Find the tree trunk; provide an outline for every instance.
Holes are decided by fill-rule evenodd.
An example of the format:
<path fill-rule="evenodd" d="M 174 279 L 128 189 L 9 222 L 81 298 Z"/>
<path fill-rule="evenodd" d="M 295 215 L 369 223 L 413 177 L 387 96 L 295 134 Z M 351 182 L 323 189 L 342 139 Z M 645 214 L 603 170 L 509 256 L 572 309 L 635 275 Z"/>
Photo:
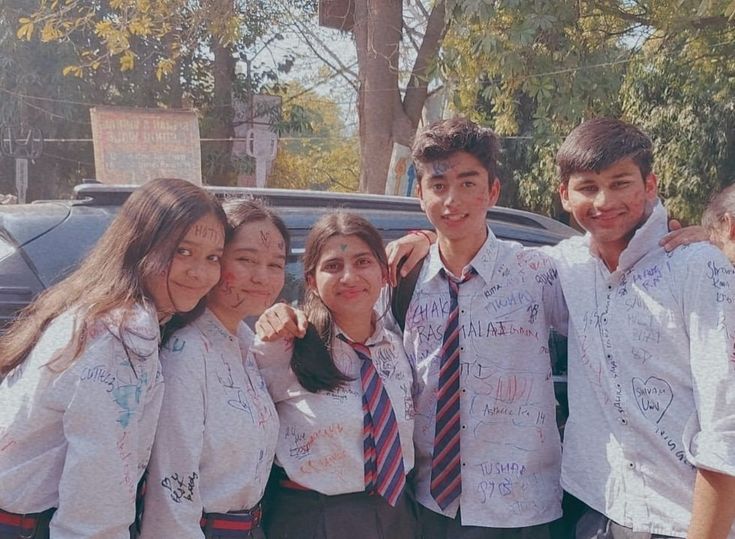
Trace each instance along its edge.
<path fill-rule="evenodd" d="M 425 35 L 417 55 L 405 97 L 401 98 L 398 76 L 399 52 L 403 20 L 401 0 L 355 0 L 355 23 L 353 31 L 357 51 L 359 79 L 358 107 L 361 169 L 359 185 L 360 192 L 384 193 L 394 141 L 409 146 L 417 128 L 427 93 L 427 72 L 446 30 L 444 0 L 437 1 L 429 18 Z"/>
<path fill-rule="evenodd" d="M 214 84 L 213 93 L 213 109 L 211 117 L 215 121 L 208 134 L 210 138 L 225 139 L 234 137 L 232 95 L 235 72 L 235 60 L 230 46 L 221 44 L 215 37 L 212 44 L 212 50 L 214 58 L 213 71 Z M 207 153 L 211 164 L 209 168 L 212 172 L 211 182 L 221 185 L 231 184 L 235 176 L 231 158 L 232 142 L 228 141 L 207 142 L 209 149 Z"/>

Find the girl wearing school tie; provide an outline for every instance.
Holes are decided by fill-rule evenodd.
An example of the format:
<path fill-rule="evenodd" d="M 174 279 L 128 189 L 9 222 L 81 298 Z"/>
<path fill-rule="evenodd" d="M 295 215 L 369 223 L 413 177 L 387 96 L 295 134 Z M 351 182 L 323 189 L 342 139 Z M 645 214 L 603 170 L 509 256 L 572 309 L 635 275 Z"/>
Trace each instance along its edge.
<path fill-rule="evenodd" d="M 0 539 L 32 538 L 41 539 L 128 539 L 135 516 L 136 489 L 149 458 L 163 393 L 159 359 L 159 324 L 175 313 L 193 310 L 219 279 L 226 220 L 219 204 L 202 189 L 184 180 L 157 179 L 134 191 L 78 270 L 31 302 L 0 339 L 0 477 Z"/>
<path fill-rule="evenodd" d="M 304 260 L 306 291 L 302 308 L 310 323 L 305 339 L 282 339 L 266 343 L 255 340 L 254 352 L 278 411 L 280 426 L 276 452 L 276 489 L 264 523 L 268 539 L 411 539 L 416 533 L 414 506 L 406 491 L 406 476 L 414 464 L 413 431 L 412 369 L 404 353 L 400 337 L 385 328 L 374 306 L 387 277 L 387 263 L 380 234 L 368 221 L 354 214 L 338 212 L 324 216 L 313 227 L 306 241 Z"/>
<path fill-rule="evenodd" d="M 288 231 L 282 220 L 260 202 L 245 199 L 224 204 L 230 227 L 223 256 L 221 281 L 208 296 L 207 310 L 167 338 L 161 359 L 166 385 L 160 420 L 150 464 L 141 539 L 150 539 L 263 538 L 260 503 L 271 469 L 278 431 L 278 420 L 275 408 L 253 358 L 247 354 L 254 336 L 242 320 L 249 316 L 258 316 L 273 303 L 284 285 L 286 257 L 289 250 Z"/>

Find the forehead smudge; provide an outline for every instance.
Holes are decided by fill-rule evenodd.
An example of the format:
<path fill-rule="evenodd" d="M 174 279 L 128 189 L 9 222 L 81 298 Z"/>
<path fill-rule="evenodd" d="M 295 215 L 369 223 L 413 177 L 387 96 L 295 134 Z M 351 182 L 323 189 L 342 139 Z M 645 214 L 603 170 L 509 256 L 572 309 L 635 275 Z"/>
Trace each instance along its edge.
<path fill-rule="evenodd" d="M 439 160 L 437 161 L 432 161 L 431 166 L 432 174 L 436 176 L 440 176 L 445 174 L 448 170 L 452 168 L 451 163 L 447 160 Z"/>
<path fill-rule="evenodd" d="M 261 229 L 259 233 L 260 235 L 260 241 L 263 246 L 267 248 L 271 246 L 272 239 L 271 238 L 271 233 L 267 231 L 262 230 Z"/>

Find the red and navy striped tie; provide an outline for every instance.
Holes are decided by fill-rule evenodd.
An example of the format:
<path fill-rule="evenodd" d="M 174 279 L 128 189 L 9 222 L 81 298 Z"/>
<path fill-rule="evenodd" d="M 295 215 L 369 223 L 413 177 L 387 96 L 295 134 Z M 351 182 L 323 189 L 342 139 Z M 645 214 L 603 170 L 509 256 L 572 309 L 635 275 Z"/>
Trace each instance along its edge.
<path fill-rule="evenodd" d="M 361 382 L 363 391 L 362 404 L 364 416 L 364 424 L 365 490 L 382 496 L 391 506 L 395 506 L 406 483 L 401 444 L 398 429 L 398 424 L 390 400 L 372 360 L 369 348 L 363 344 L 352 342 L 340 333 L 339 338 L 351 346 L 361 360 Z"/>
<path fill-rule="evenodd" d="M 450 278 L 442 268 L 441 275 L 448 280 L 450 295 L 450 311 L 443 337 L 443 343 L 440 353 L 440 364 L 435 425 L 434 447 L 432 461 L 430 491 L 440 508 L 444 510 L 461 495 L 460 423 L 460 393 L 459 380 L 460 374 L 459 331 L 458 318 L 459 314 L 458 297 L 459 285 L 465 283 L 476 274 L 473 268 L 459 281 Z"/>

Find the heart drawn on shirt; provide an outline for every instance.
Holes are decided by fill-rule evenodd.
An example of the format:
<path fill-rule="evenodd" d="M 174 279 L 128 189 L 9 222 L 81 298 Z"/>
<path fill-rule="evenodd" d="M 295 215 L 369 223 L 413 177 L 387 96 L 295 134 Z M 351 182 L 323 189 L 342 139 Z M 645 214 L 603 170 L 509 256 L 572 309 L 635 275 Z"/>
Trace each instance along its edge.
<path fill-rule="evenodd" d="M 673 392 L 671 386 L 667 381 L 657 377 L 652 376 L 644 381 L 640 378 L 632 378 L 632 385 L 636 401 L 639 408 L 646 418 L 658 424 L 671 404 L 673 399 Z"/>

